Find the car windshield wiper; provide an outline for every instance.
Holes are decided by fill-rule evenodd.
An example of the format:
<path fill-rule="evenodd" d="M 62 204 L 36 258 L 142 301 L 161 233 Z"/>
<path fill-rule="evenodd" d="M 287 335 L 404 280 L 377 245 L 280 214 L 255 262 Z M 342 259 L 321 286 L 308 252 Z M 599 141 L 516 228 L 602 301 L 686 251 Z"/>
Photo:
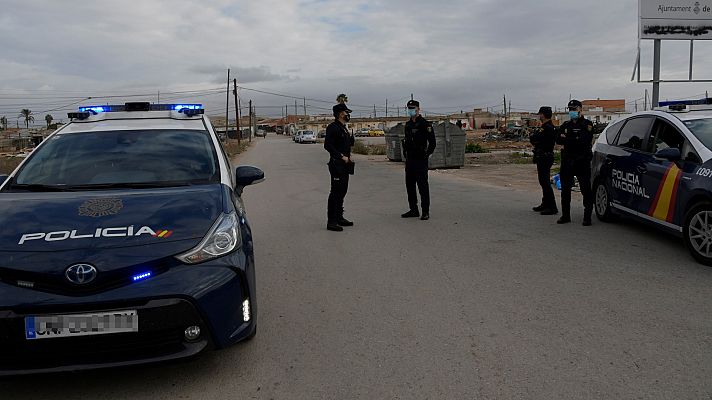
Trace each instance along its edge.
<path fill-rule="evenodd" d="M 70 190 L 90 190 L 113 189 L 129 189 L 152 188 L 160 188 L 177 187 L 190 186 L 194 184 L 207 183 L 205 180 L 197 180 L 195 181 L 169 181 L 147 182 L 131 182 L 117 183 L 95 184 L 72 185 L 66 187 Z"/>
<path fill-rule="evenodd" d="M 22 190 L 34 192 L 59 192 L 68 191 L 67 186 L 63 185 L 56 185 L 34 184 L 13 184 L 15 183 L 9 185 L 8 190 Z"/>

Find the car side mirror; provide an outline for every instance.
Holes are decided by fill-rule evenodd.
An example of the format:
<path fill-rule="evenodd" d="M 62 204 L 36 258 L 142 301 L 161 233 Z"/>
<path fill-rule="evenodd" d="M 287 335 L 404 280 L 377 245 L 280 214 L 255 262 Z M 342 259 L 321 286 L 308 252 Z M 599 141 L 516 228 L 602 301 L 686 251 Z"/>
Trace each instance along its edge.
<path fill-rule="evenodd" d="M 260 169 L 256 167 L 250 166 L 241 166 L 236 168 L 236 185 L 238 188 L 242 188 L 264 181 L 264 172 Z"/>
<path fill-rule="evenodd" d="M 681 160 L 682 156 L 680 150 L 677 148 L 665 148 L 655 153 L 655 158 L 667 160 L 671 162 L 676 162 Z"/>
<path fill-rule="evenodd" d="M 0 185 L 1 185 L 7 180 L 8 176 L 9 175 L 0 175 Z"/>

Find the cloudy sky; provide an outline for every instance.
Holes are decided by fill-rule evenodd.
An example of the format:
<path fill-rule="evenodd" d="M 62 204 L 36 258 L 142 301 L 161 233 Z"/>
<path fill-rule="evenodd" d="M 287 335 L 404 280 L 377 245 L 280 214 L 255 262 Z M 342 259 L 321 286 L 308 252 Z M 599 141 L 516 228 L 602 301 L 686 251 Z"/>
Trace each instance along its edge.
<path fill-rule="evenodd" d="M 649 85 L 630 82 L 637 48 L 637 0 L 561 1 L 444 0 L 436 1 L 405 0 L 347 1 L 313 0 L 89 1 L 4 0 L 0 23 L 0 113 L 14 123 L 20 108 L 31 108 L 41 121 L 48 112 L 61 119 L 71 103 L 84 104 L 144 100 L 156 101 L 160 90 L 162 101 L 193 101 L 206 103 L 209 114 L 224 114 L 226 69 L 231 68 L 241 87 L 306 98 L 310 114 L 325 111 L 339 92 L 347 93 L 357 114 L 372 112 L 375 103 L 381 116 L 386 104 L 402 107 L 412 92 L 429 113 L 445 113 L 481 107 L 500 107 L 504 93 L 515 110 L 536 110 L 541 104 L 563 107 L 570 98 L 625 98 L 633 109 L 633 100 L 642 98 Z M 663 45 L 664 78 L 687 78 L 687 43 L 666 41 Z M 295 99 L 241 89 L 241 101 L 254 100 L 260 114 L 279 115 L 287 103 L 293 113 Z M 700 97 L 712 84 L 669 84 L 662 87 L 662 98 Z M 698 78 L 711 78 L 712 42 L 698 43 L 695 64 Z M 651 74 L 651 42 L 643 42 L 643 76 Z"/>

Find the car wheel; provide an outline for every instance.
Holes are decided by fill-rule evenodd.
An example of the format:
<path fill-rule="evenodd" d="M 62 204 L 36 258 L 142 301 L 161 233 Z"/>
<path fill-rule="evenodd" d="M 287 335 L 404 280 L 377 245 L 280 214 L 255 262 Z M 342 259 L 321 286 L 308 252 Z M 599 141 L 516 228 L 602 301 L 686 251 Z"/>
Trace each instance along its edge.
<path fill-rule="evenodd" d="M 704 202 L 693 207 L 686 215 L 683 231 L 685 243 L 694 258 L 699 262 L 712 267 L 712 203 Z"/>
<path fill-rule="evenodd" d="M 603 222 L 608 222 L 612 220 L 612 212 L 610 204 L 611 201 L 610 194 L 604 182 L 602 181 L 598 181 L 595 187 L 594 194 L 594 206 L 597 218 Z"/>

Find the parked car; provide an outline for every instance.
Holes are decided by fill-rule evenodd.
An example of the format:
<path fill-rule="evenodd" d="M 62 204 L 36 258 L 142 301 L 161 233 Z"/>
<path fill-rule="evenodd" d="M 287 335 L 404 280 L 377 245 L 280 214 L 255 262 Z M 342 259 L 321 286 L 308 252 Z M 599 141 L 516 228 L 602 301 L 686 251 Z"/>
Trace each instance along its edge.
<path fill-rule="evenodd" d="M 662 108 L 651 111 L 638 112 L 608 126 L 595 143 L 592 170 L 595 211 L 600 221 L 611 221 L 614 214 L 628 216 L 674 234 L 682 238 L 693 257 L 701 263 L 712 266 L 712 167 L 712 99 L 661 103 Z"/>
<path fill-rule="evenodd" d="M 320 130 L 318 134 L 318 138 L 325 138 L 326 132 L 326 130 Z"/>
<path fill-rule="evenodd" d="M 0 176 L 0 307 L 0 375 L 54 372 L 158 362 L 193 356 L 210 349 L 220 349 L 255 336 L 255 271 L 252 234 L 241 197 L 244 188 L 262 180 L 265 174 L 255 167 L 241 166 L 233 169 L 201 105 L 128 103 L 87 107 L 68 114 L 71 121 L 52 134 L 9 176 Z"/>
<path fill-rule="evenodd" d="M 379 129 L 373 128 L 368 131 L 368 136 L 372 137 L 376 137 L 385 136 L 385 132 L 381 129 Z"/>
<path fill-rule="evenodd" d="M 297 139 L 297 143 L 316 143 L 317 141 L 316 136 L 314 132 L 310 130 L 299 130 L 296 135 Z"/>
<path fill-rule="evenodd" d="M 369 128 L 362 128 L 357 130 L 356 129 L 355 136 L 358 137 L 368 137 L 369 135 Z"/>

